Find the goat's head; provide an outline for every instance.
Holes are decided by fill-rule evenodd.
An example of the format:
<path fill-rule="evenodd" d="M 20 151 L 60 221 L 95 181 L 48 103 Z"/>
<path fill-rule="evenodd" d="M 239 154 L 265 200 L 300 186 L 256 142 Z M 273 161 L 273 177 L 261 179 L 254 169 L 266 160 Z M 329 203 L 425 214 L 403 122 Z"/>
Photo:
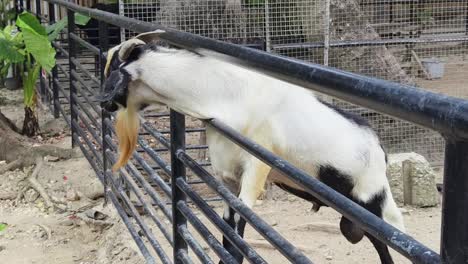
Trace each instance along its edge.
<path fill-rule="evenodd" d="M 104 72 L 106 79 L 103 89 L 99 98 L 102 104 L 102 107 L 108 111 L 113 112 L 119 110 L 116 117 L 115 129 L 119 144 L 120 156 L 113 168 L 114 171 L 125 165 L 128 161 L 136 148 L 139 126 L 139 118 L 137 114 L 137 110 L 134 105 L 127 103 L 133 98 L 129 98 L 129 86 L 132 81 L 132 75 L 125 70 L 125 66 L 136 61 L 139 57 L 148 47 L 147 43 L 157 39 L 164 31 L 159 30 L 141 34 L 132 39 L 126 41 L 108 51 L 107 57 L 107 61 Z"/>

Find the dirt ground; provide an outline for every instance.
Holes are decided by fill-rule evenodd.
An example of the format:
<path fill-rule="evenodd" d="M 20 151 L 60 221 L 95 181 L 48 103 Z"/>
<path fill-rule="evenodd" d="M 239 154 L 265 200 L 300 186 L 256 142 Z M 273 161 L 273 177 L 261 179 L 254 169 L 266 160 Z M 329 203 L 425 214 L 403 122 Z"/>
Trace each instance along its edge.
<path fill-rule="evenodd" d="M 25 192 L 25 198 L 15 202 L 19 182 L 25 177 L 25 172 L 17 170 L 0 175 L 0 263 L 20 264 L 52 264 L 145 263 L 127 230 L 111 205 L 103 206 L 102 187 L 84 157 L 79 156 L 70 160 L 46 161 L 38 177 L 38 181 L 45 187 L 46 191 L 66 208 L 62 211 L 49 212 L 45 209 L 44 200 L 32 191 Z M 255 206 L 254 210 L 292 243 L 297 246 L 316 263 L 379 263 L 377 255 L 369 241 L 365 239 L 356 245 L 351 244 L 338 232 L 339 215 L 330 208 L 323 208 L 317 213 L 312 213 L 310 204 L 274 188 L 270 199 L 261 201 Z M 441 207 L 429 208 L 402 208 L 408 233 L 437 252 L 439 245 Z M 42 130 L 52 132 L 37 139 L 38 144 L 47 143 L 70 148 L 70 136 L 63 121 L 54 121 L 44 108 L 40 113 Z M 287 263 L 286 259 L 282 258 L 278 252 L 267 246 L 265 242 L 251 227 L 247 226 L 246 237 L 269 263 Z M 7 92 L 0 88 L 0 95 L 7 93 L 9 102 L 0 102 L 0 111 L 21 125 L 22 112 L 20 92 Z M 156 234 L 170 257 L 170 250 L 163 236 Z M 411 263 L 394 252 L 395 263 Z M 223 210 L 221 202 L 212 202 L 214 209 L 221 214 Z M 211 230 L 216 230 L 201 213 L 197 213 L 201 220 L 209 226 Z M 95 217 L 92 210 L 97 210 L 103 218 Z M 206 248 L 210 255 L 214 256 L 213 252 Z M 0 163 L 0 168 L 6 164 Z M 146 215 L 144 219 L 150 222 Z M 219 239 L 220 234 L 215 232 Z M 192 254 L 193 260 L 197 258 Z"/>

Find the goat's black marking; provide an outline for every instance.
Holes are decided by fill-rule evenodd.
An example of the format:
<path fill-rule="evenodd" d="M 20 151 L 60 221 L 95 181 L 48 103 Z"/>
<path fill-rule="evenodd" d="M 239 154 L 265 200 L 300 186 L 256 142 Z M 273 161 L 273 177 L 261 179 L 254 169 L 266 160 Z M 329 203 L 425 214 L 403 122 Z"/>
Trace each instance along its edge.
<path fill-rule="evenodd" d="M 319 166 L 318 179 L 341 194 L 352 200 L 378 217 L 382 218 L 382 207 L 387 198 L 385 188 L 375 194 L 369 201 L 365 202 L 359 200 L 350 195 L 354 186 L 350 176 L 329 165 Z M 381 260 L 382 264 L 393 264 L 392 258 L 386 245 L 368 234 L 359 227 L 343 216 L 340 222 L 340 230 L 347 240 L 354 244 L 362 240 L 363 236 L 367 236 L 374 246 Z M 328 206 L 309 193 L 292 187 L 282 183 L 274 183 L 280 188 L 294 195 L 318 205 L 318 207 L 323 206 Z"/>
<path fill-rule="evenodd" d="M 104 84 L 104 90 L 101 95 L 97 98 L 104 103 L 101 105 L 108 111 L 113 112 L 117 110 L 119 104 L 125 107 L 127 106 L 128 89 L 128 85 L 131 78 L 129 74 L 124 70 L 115 70 L 110 73 Z"/>
<path fill-rule="evenodd" d="M 305 200 L 314 203 L 313 209 L 316 213 L 320 208 L 322 206 L 326 206 L 325 204 L 309 193 L 298 189 L 294 188 L 282 183 L 275 183 L 278 187 L 292 194 Z"/>
<path fill-rule="evenodd" d="M 229 212 L 228 216 L 224 215 L 223 216 L 224 221 L 231 227 L 232 227 L 237 234 L 243 239 L 246 223 L 246 222 L 239 214 L 239 220 L 236 224 L 235 217 L 236 213 L 237 214 L 230 206 L 229 208 Z M 233 257 L 237 262 L 238 263 L 242 263 L 243 257 L 242 255 L 236 247 L 224 236 L 223 237 L 223 246 Z M 225 264 L 220 259 L 219 264 Z"/>
<path fill-rule="evenodd" d="M 130 53 L 126 59 L 124 63 L 121 67 L 124 67 L 129 64 L 141 58 L 141 56 L 147 52 L 148 51 L 156 51 L 158 50 L 158 46 L 154 44 L 140 44 L 142 45 L 137 45 L 134 47 L 133 48 Z"/>
<path fill-rule="evenodd" d="M 333 105 L 329 103 L 319 99 L 319 102 L 332 109 L 340 115 L 356 124 L 356 125 L 364 127 L 368 127 L 371 128 L 371 126 L 367 120 L 363 117 L 359 115 L 346 111 L 342 109 L 335 105 Z"/>
<path fill-rule="evenodd" d="M 318 179 L 340 193 L 348 197 L 348 198 L 352 198 L 350 194 L 354 186 L 352 181 L 352 177 L 341 172 L 337 169 L 332 166 L 327 165 L 319 166 Z"/>

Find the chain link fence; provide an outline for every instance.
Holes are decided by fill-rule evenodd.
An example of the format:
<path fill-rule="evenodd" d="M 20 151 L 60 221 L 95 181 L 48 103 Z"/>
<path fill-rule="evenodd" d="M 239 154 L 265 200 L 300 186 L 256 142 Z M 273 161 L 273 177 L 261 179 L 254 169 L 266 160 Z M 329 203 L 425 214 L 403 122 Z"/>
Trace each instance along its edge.
<path fill-rule="evenodd" d="M 175 0 L 119 0 L 119 11 L 121 15 L 145 21 L 152 22 L 213 38 L 234 43 L 241 44 L 314 63 L 331 66 L 351 72 L 407 84 L 436 92 L 458 97 L 468 97 L 468 85 L 467 42 L 468 1 L 442 0 L 435 1 L 431 0 L 291 0 L 285 1 L 269 0 Z M 436 133 L 376 112 L 349 104 L 332 98 L 327 98 L 341 107 L 366 117 L 377 131 L 389 153 L 416 152 L 423 155 L 435 165 L 442 164 L 443 160 L 444 142 L 442 137 Z M 121 34 L 122 39 L 127 39 L 135 35 L 122 29 Z"/>

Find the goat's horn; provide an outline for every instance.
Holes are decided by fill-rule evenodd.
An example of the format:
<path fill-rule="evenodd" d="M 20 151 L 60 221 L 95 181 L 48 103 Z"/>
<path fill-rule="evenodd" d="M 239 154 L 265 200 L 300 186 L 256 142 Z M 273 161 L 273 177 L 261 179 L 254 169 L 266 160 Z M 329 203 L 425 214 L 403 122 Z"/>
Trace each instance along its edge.
<path fill-rule="evenodd" d="M 142 45 L 146 44 L 142 40 L 134 38 L 131 39 L 126 41 L 122 43 L 122 46 L 120 47 L 119 54 L 118 53 L 120 61 L 125 61 L 128 57 L 135 46 Z"/>
<path fill-rule="evenodd" d="M 143 45 L 157 39 L 159 39 L 159 36 L 166 32 L 163 30 L 157 30 L 153 31 L 140 34 L 133 38 L 126 41 L 121 44 L 122 45 L 119 51 L 119 58 L 121 61 L 125 61 L 128 57 L 131 52 L 134 48 L 135 47 L 139 45 Z"/>
<path fill-rule="evenodd" d="M 135 39 L 139 39 L 147 43 L 151 42 L 160 38 L 160 34 L 161 35 L 167 32 L 166 31 L 158 29 L 158 30 L 142 33 L 136 36 Z"/>

